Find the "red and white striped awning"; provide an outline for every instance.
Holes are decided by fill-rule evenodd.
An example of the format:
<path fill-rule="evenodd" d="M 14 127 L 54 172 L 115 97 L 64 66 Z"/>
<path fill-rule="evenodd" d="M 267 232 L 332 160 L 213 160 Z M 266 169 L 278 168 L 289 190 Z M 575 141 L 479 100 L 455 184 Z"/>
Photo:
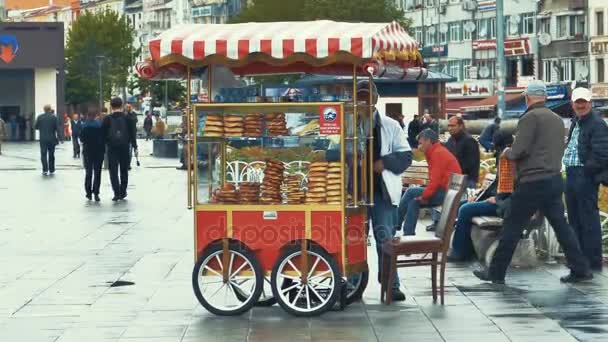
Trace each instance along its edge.
<path fill-rule="evenodd" d="M 267 63 L 275 61 L 302 62 L 312 65 L 327 65 L 327 63 L 363 63 L 374 59 L 402 62 L 418 66 L 422 63 L 417 44 L 398 23 L 348 23 L 328 21 L 313 21 L 311 22 L 287 22 L 228 24 L 191 24 L 179 26 L 169 30 L 149 42 L 149 48 L 153 62 L 158 66 L 174 63 L 204 65 L 209 63 L 240 65 L 253 62 L 249 57 L 254 56 Z"/>

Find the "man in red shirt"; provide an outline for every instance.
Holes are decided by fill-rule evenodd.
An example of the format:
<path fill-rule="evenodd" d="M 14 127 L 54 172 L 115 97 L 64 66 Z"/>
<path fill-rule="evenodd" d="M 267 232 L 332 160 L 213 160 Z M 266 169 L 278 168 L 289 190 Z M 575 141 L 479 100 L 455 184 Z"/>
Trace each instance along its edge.
<path fill-rule="evenodd" d="M 429 184 L 425 187 L 413 187 L 408 189 L 401 199 L 398 211 L 398 228 L 403 224 L 404 235 L 415 235 L 415 231 L 421 205 L 422 206 L 436 206 L 442 204 L 449 182 L 450 175 L 454 173 L 461 174 L 462 172 L 458 161 L 451 152 L 438 141 L 438 133 L 431 129 L 425 129 L 418 135 L 419 149 L 424 153 L 428 164 L 429 176 Z"/>

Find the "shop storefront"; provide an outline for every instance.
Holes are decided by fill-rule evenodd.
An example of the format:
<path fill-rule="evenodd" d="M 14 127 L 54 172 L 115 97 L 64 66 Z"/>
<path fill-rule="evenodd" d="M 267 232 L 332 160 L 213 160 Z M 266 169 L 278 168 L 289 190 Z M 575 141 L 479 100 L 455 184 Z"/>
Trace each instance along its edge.
<path fill-rule="evenodd" d="M 64 27 L 62 23 L 31 23 L 0 23 L 0 115 L 12 128 L 8 135 L 11 140 L 27 140 L 34 139 L 33 124 L 37 116 L 42 112 L 44 105 L 48 104 L 59 113 L 63 113 L 65 109 L 64 100 Z"/>

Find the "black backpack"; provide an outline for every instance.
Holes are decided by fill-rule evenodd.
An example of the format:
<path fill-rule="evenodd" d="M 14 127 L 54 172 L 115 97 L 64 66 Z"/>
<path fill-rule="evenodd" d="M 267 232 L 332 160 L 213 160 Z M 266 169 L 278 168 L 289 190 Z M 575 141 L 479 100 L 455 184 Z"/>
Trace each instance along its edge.
<path fill-rule="evenodd" d="M 129 142 L 129 133 L 127 121 L 126 117 L 123 116 L 115 117 L 110 116 L 110 125 L 108 137 L 108 144 L 113 147 L 117 147 L 128 146 Z"/>

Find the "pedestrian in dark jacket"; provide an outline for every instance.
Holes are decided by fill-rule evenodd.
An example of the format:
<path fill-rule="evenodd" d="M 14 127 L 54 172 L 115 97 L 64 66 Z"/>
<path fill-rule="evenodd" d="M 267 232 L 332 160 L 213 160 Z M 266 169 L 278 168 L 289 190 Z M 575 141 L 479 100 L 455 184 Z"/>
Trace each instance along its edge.
<path fill-rule="evenodd" d="M 57 117 L 53 113 L 50 105 L 44 105 L 44 114 L 41 114 L 37 119 L 35 125 L 35 129 L 39 131 L 40 139 L 40 146 L 41 160 L 43 171 L 43 175 L 54 174 L 55 170 L 55 148 L 59 141 L 59 137 L 61 136 L 60 129 L 62 129 L 64 125 L 60 125 Z"/>
<path fill-rule="evenodd" d="M 145 112 L 145 117 L 143 127 L 146 134 L 146 141 L 148 141 L 151 137 L 153 126 L 153 121 L 152 116 L 148 111 Z"/>
<path fill-rule="evenodd" d="M 535 212 L 539 211 L 547 218 L 565 254 L 570 274 L 561 278 L 562 282 L 572 283 L 592 279 L 593 275 L 590 270 L 588 262 L 582 252 L 574 231 L 564 217 L 563 192 L 563 181 L 561 173 L 563 151 L 565 146 L 565 129 L 562 119 L 545 106 L 547 91 L 543 81 L 531 81 L 527 87 L 525 97 L 528 108 L 519 121 L 515 140 L 511 148 L 506 148 L 502 155 L 506 158 L 516 163 L 516 181 L 513 194 L 511 196 L 511 207 L 503 221 L 503 227 L 498 246 L 488 270 L 481 269 L 474 271 L 474 275 L 483 280 L 502 284 L 514 252 L 526 225 Z"/>
<path fill-rule="evenodd" d="M 82 128 L 82 121 L 79 114 L 75 112 L 72 116 L 71 123 L 72 135 L 73 153 L 73 157 L 76 158 L 80 158 L 81 151 L 80 147 L 79 138 Z"/>
<path fill-rule="evenodd" d="M 132 146 L 137 157 L 137 142 L 134 133 L 133 122 L 122 112 L 123 100 L 117 97 L 111 100 L 111 107 L 112 113 L 105 118 L 102 124 L 103 135 L 107 145 L 109 172 L 114 194 L 113 201 L 123 200 L 127 197 L 127 193 L 129 164 L 129 150 Z M 120 179 L 119 176 L 119 168 L 120 170 Z"/>
<path fill-rule="evenodd" d="M 501 119 L 497 116 L 492 123 L 484 128 L 479 138 L 479 142 L 481 146 L 483 146 L 486 152 L 490 152 L 494 148 L 493 143 L 492 144 L 494 135 L 500 128 Z"/>
<path fill-rule="evenodd" d="M 566 200 L 569 223 L 573 228 L 578 238 L 582 250 L 593 270 L 601 271 L 603 262 L 602 251 L 602 233 L 598 205 L 597 207 L 599 186 L 602 181 L 607 183 L 608 167 L 608 126 L 598 113 L 592 112 L 591 91 L 584 88 L 576 88 L 572 94 L 572 107 L 576 116 L 572 119 L 567 145 L 563 159 L 563 163 L 566 168 Z"/>
<path fill-rule="evenodd" d="M 451 153 L 456 157 L 460 164 L 463 174 L 467 176 L 467 188 L 476 188 L 479 177 L 480 159 L 480 155 L 479 146 L 477 142 L 471 135 L 466 132 L 466 127 L 463 119 L 457 116 L 453 116 L 448 121 L 448 130 L 451 136 L 447 141 L 446 146 Z"/>
<path fill-rule="evenodd" d="M 85 188 L 86 198 L 91 200 L 93 195 L 95 196 L 95 201 L 99 203 L 100 199 L 99 195 L 101 179 L 101 173 L 105 152 L 105 142 L 102 130 L 102 124 L 99 118 L 96 110 L 89 110 L 87 114 L 87 119 L 82 125 L 79 138 L 83 145 L 83 150 L 85 170 L 85 180 L 84 184 Z"/>
<path fill-rule="evenodd" d="M 418 115 L 414 115 L 414 117 L 412 121 L 408 124 L 408 144 L 409 142 L 411 148 L 416 148 L 418 147 L 418 143 L 417 139 L 419 134 L 421 131 L 421 125 L 419 120 Z"/>

